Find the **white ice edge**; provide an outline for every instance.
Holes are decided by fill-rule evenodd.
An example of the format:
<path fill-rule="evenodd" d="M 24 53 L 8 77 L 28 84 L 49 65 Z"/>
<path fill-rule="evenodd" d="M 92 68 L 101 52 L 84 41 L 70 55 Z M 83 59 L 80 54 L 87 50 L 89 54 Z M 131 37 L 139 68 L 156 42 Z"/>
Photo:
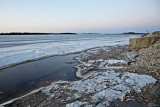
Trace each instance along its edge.
<path fill-rule="evenodd" d="M 77 77 L 83 79 L 90 77 L 90 76 L 96 72 L 97 71 L 89 71 L 87 74 L 83 75 L 80 74 L 80 71 L 77 71 L 76 74 Z"/>
<path fill-rule="evenodd" d="M 44 88 L 45 87 L 41 87 L 41 88 L 35 90 L 27 94 L 20 97 L 18 97 L 14 99 L 8 101 L 4 103 L 0 104 L 0 107 L 4 107 L 4 106 L 13 102 L 24 97 L 28 96 L 29 95 L 37 92 Z"/>
<path fill-rule="evenodd" d="M 13 102 L 17 100 L 27 96 L 35 93 L 41 91 L 45 93 L 46 95 L 50 95 L 46 93 L 48 92 L 48 91 L 52 89 L 55 85 L 56 83 L 60 83 L 69 82 L 67 81 L 63 81 L 59 80 L 61 81 L 54 82 L 49 85 L 50 86 L 42 87 L 41 88 L 31 91 L 31 92 L 20 97 L 15 98 L 4 103 L 0 104 L 0 107 L 4 107 L 4 106 Z"/>
<path fill-rule="evenodd" d="M 18 63 L 28 60 L 31 60 L 47 56 L 56 55 L 61 55 L 71 53 L 78 52 L 95 47 L 102 46 L 121 45 L 128 44 L 128 43 L 127 39 L 126 41 L 117 42 L 113 42 L 109 43 L 104 41 L 100 41 L 86 42 L 81 41 L 77 42 L 77 41 L 72 43 L 71 41 L 66 42 L 62 44 L 60 43 L 47 43 L 31 44 L 20 46 L 11 47 L 1 48 L 0 51 L 0 67 L 2 67 Z"/>

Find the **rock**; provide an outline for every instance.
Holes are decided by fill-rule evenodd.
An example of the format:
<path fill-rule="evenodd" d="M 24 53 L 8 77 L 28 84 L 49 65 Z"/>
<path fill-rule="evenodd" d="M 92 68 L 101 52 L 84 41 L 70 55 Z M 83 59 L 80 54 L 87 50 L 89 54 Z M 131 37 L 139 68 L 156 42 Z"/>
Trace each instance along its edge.
<path fill-rule="evenodd" d="M 88 68 L 80 71 L 80 74 L 83 75 L 87 74 L 88 72 L 94 70 L 94 68 L 92 67 L 90 68 Z"/>
<path fill-rule="evenodd" d="M 136 60 L 137 55 L 138 57 L 138 52 L 136 51 L 132 51 L 130 52 L 126 52 L 126 55 L 129 60 L 129 62 L 135 62 Z"/>
<path fill-rule="evenodd" d="M 140 37 L 144 37 L 149 35 L 151 33 L 147 33 L 145 34 L 144 34 Z"/>
<path fill-rule="evenodd" d="M 151 36 L 159 36 L 160 38 L 160 31 L 155 31 L 155 32 L 143 34 L 142 37 Z"/>
<path fill-rule="evenodd" d="M 160 31 L 156 31 L 151 34 L 153 34 L 157 36 L 160 36 Z"/>
<path fill-rule="evenodd" d="M 155 36 L 151 33 L 147 33 L 149 34 L 144 34 L 142 37 Z"/>
<path fill-rule="evenodd" d="M 157 41 L 158 41 L 159 37 L 157 36 L 145 36 L 147 37 L 134 38 L 130 39 L 129 42 L 129 46 L 130 50 L 137 50 L 148 47 L 153 44 Z"/>

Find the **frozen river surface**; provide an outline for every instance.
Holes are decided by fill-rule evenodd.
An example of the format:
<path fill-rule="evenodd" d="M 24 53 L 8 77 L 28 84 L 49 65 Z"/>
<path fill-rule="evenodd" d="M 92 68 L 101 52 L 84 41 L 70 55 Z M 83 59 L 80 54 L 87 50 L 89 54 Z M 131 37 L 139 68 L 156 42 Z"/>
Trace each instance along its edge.
<path fill-rule="evenodd" d="M 70 35 L 8 35 L 0 36 L 0 67 L 4 67 L 8 65 L 14 64 L 25 61 L 47 56 L 54 55 L 64 54 L 76 52 L 95 47 L 102 46 L 119 45 L 124 44 L 128 44 L 128 41 L 130 38 L 142 36 L 140 35 L 114 35 L 94 34 L 79 34 L 73 35 L 74 34 Z"/>

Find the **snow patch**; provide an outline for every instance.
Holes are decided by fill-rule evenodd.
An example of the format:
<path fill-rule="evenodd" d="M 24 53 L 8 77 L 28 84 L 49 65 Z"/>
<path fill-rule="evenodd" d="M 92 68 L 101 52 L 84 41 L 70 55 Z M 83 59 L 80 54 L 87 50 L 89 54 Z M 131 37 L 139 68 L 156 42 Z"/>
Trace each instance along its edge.
<path fill-rule="evenodd" d="M 55 93 L 57 93 L 59 89 L 67 89 L 71 90 L 68 92 L 72 92 L 72 90 L 76 90 L 78 92 L 71 97 L 66 99 L 71 100 L 75 100 L 78 98 L 79 98 L 84 95 L 84 93 L 90 98 L 86 99 L 85 98 L 85 102 L 76 101 L 66 105 L 66 107 L 75 107 L 86 106 L 91 107 L 91 104 L 94 104 L 98 102 L 100 103 L 96 106 L 98 107 L 109 106 L 110 102 L 117 99 L 123 100 L 124 96 L 132 91 L 140 92 L 142 88 L 146 85 L 151 83 L 155 83 L 157 81 L 151 76 L 145 75 L 141 75 L 134 73 L 124 72 L 126 73 L 120 72 L 116 72 L 113 70 L 110 71 L 106 70 L 107 71 L 100 72 L 96 72 L 89 77 L 91 78 L 87 78 L 77 81 L 71 82 L 63 81 L 59 81 L 51 84 L 50 86 L 41 88 L 31 93 L 30 94 L 40 91 L 40 90 L 47 95 L 51 96 L 49 97 L 54 97 L 55 95 Z M 5 103 L 1 105 L 0 106 L 3 106 L 7 104 L 11 103 L 20 98 L 18 98 L 13 100 L 12 100 Z M 56 91 L 52 92 L 50 91 L 54 89 Z M 27 95 L 24 96 L 27 96 L 28 94 Z"/>
<path fill-rule="evenodd" d="M 150 83 L 155 83 L 156 81 L 153 77 L 146 75 L 139 75 L 135 73 L 131 73 L 127 72 L 125 73 L 121 73 L 113 71 L 107 71 L 105 72 L 98 72 L 94 73 L 91 77 L 94 77 L 91 79 L 87 79 L 79 81 L 73 82 L 68 89 L 75 90 L 76 90 L 80 93 L 84 93 L 82 92 L 89 93 L 95 93 L 92 97 L 92 102 L 97 102 L 101 99 L 105 100 L 104 101 L 104 106 L 109 106 L 109 103 L 114 100 L 119 99 L 123 100 L 124 96 L 128 93 L 129 93 L 134 90 L 134 91 L 138 92 L 142 89 L 141 88 Z"/>
<path fill-rule="evenodd" d="M 66 105 L 66 107 L 79 107 L 85 104 L 87 104 L 87 102 L 83 102 L 77 101 Z"/>
<path fill-rule="evenodd" d="M 89 77 L 97 71 L 89 71 L 87 74 L 83 75 L 80 73 L 82 71 L 80 70 L 79 69 L 76 73 L 76 75 L 79 79 L 80 78 L 84 79 Z"/>
<path fill-rule="evenodd" d="M 70 83 L 67 81 L 57 81 L 59 82 L 54 82 L 50 85 L 46 87 L 44 87 L 41 89 L 42 93 L 45 93 L 47 95 L 54 96 L 54 93 L 51 93 L 50 90 L 54 88 L 55 89 L 61 88 L 61 85 L 59 84 L 64 83 Z"/>
<path fill-rule="evenodd" d="M 123 67 L 121 66 L 107 66 L 111 64 L 123 63 L 121 64 L 125 64 L 128 63 L 124 60 L 118 60 L 115 59 L 111 60 L 106 60 L 101 63 L 97 69 L 121 69 Z"/>
<path fill-rule="evenodd" d="M 112 59 L 114 60 L 108 60 L 108 64 L 112 64 L 119 63 L 128 63 L 124 60 L 118 60 Z"/>

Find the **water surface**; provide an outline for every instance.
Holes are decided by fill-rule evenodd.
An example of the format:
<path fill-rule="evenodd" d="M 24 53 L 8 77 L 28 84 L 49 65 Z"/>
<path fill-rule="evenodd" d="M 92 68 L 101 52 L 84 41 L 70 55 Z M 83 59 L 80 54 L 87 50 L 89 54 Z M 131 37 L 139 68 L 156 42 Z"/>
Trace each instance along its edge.
<path fill-rule="evenodd" d="M 75 76 L 76 69 L 73 67 L 79 63 L 72 58 L 77 55 L 79 54 L 68 54 L 70 55 L 60 56 L 56 56 L 35 61 L 22 64 L 8 68 L 0 70 L 0 103 L 22 95 L 27 93 L 39 87 L 49 85 L 51 82 L 59 80 L 70 81 L 75 81 L 79 79 Z"/>

